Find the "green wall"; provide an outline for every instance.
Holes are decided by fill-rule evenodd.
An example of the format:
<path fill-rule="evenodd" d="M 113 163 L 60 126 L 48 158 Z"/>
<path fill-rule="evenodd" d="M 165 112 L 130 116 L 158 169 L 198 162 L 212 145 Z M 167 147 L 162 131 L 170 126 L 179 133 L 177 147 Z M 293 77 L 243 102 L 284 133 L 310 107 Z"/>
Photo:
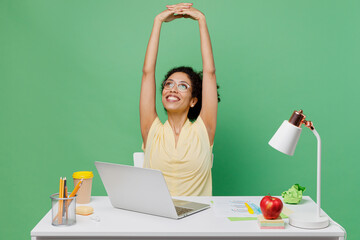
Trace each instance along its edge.
<path fill-rule="evenodd" d="M 360 28 L 359 1 L 344 1 L 322 0 L 315 1 L 263 0 L 241 1 L 194 1 L 194 6 L 206 14 L 213 47 L 221 98 L 214 149 L 213 195 L 279 195 L 297 182 L 307 188 L 305 194 L 316 200 L 316 137 L 308 130 L 304 129 L 294 156 L 289 157 L 269 147 L 267 143 L 282 121 L 289 118 L 293 110 L 303 109 L 309 120 L 313 121 L 323 141 L 322 176 L 322 208 L 334 219 L 346 228 L 350 239 L 360 239 L 360 232 L 356 225 L 356 207 L 360 194 L 356 187 L 359 182 L 359 158 L 355 151 L 359 148 L 359 99 Z M 70 178 L 73 171 L 91 170 L 95 173 L 93 195 L 106 195 L 105 191 L 94 165 L 94 161 L 105 161 L 132 165 L 132 153 L 141 150 L 138 107 L 143 60 L 154 17 L 168 4 L 176 1 L 60 1 L 36 0 L 28 1 L 0 0 L 0 169 L 1 197 L 0 238 L 29 239 L 31 230 L 50 208 L 49 195 L 58 191 L 58 180 L 61 175 Z M 163 24 L 156 75 L 159 82 L 167 71 L 174 66 L 189 65 L 201 71 L 200 41 L 197 23 L 187 18 Z M 158 96 L 158 111 L 162 120 L 166 119 Z"/>

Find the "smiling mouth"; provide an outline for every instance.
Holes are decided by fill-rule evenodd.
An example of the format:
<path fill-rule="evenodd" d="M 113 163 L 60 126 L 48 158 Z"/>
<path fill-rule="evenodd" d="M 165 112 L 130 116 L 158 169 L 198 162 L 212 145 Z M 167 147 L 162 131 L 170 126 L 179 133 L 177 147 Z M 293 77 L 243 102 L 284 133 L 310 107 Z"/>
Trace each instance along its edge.
<path fill-rule="evenodd" d="M 180 100 L 181 99 L 177 97 L 172 95 L 170 95 L 166 97 L 166 100 L 170 102 L 176 102 Z"/>

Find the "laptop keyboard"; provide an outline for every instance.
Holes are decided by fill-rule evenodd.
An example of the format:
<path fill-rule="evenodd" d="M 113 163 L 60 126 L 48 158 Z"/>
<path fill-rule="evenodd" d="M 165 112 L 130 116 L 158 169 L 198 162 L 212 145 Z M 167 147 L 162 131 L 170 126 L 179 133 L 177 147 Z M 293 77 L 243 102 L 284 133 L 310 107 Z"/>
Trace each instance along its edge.
<path fill-rule="evenodd" d="M 189 212 L 193 211 L 194 210 L 190 208 L 186 208 L 175 206 L 176 211 L 178 215 L 179 216 L 180 216 Z"/>

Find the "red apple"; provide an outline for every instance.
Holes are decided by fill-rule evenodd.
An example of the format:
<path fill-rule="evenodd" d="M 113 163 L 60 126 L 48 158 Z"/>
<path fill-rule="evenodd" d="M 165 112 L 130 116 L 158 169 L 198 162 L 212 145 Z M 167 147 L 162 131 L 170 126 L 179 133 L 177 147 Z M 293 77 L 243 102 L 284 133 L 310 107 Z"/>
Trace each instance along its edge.
<path fill-rule="evenodd" d="M 277 219 L 280 214 L 282 210 L 283 206 L 283 205 L 282 201 L 278 198 L 270 196 L 267 196 L 263 197 L 260 203 L 260 207 L 263 215 L 265 219 Z"/>

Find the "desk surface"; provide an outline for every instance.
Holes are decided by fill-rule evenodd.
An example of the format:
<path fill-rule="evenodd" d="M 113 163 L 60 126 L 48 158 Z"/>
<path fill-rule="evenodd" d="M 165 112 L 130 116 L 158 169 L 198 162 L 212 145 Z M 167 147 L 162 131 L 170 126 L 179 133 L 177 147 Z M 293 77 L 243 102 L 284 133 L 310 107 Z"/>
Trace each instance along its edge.
<path fill-rule="evenodd" d="M 99 237 L 103 238 L 110 237 L 124 238 L 129 237 L 135 238 L 156 237 L 185 237 L 189 238 L 206 237 L 255 237 L 259 238 L 264 237 L 288 238 L 295 237 L 326 237 L 329 239 L 343 239 L 344 233 L 338 226 L 331 222 L 328 228 L 316 230 L 310 230 L 297 228 L 293 227 L 288 224 L 288 219 L 285 219 L 286 224 L 285 229 L 260 229 L 255 220 L 249 221 L 231 221 L 224 217 L 217 216 L 211 208 L 178 220 L 155 216 L 114 208 L 107 197 L 93 197 L 89 205 L 93 207 L 95 211 L 93 215 L 97 215 L 100 219 L 99 223 L 93 220 L 92 221 L 91 216 L 81 216 L 77 215 L 76 224 L 69 227 L 56 227 L 51 225 L 51 214 L 50 210 L 31 232 L 32 239 L 45 239 L 48 237 L 70 237 L 74 238 L 79 237 L 90 237 L 94 238 Z M 212 199 L 235 199 L 250 200 L 258 205 L 262 197 L 176 197 L 179 199 L 194 201 L 209 204 Z M 291 205 L 285 204 L 286 207 L 294 211 L 307 211 L 312 210 L 316 211 L 316 205 L 310 197 L 304 196 L 300 204 L 296 205 Z"/>

